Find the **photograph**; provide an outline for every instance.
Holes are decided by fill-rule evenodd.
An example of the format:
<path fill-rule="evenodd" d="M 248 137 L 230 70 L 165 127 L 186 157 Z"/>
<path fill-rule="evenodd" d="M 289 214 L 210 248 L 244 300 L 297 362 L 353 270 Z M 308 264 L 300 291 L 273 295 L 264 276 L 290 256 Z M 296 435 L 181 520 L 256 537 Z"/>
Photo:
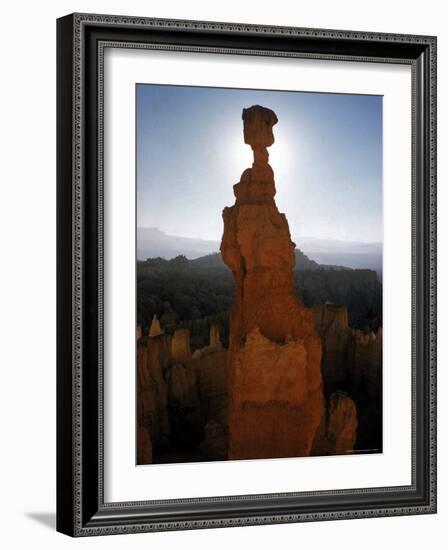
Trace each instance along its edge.
<path fill-rule="evenodd" d="M 328 456 L 383 453 L 383 96 L 377 95 L 190 86 L 140 82 L 135 85 L 136 225 L 135 307 L 136 361 L 127 368 L 136 370 L 136 465 Z"/>

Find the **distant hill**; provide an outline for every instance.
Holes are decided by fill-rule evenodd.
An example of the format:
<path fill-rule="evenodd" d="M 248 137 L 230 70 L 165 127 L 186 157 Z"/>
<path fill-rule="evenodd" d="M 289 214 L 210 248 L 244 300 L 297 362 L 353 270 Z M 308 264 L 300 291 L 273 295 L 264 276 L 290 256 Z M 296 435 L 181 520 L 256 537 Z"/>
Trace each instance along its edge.
<path fill-rule="evenodd" d="M 354 241 L 328 240 L 309 237 L 298 237 L 295 241 L 297 246 L 308 256 L 320 264 L 332 264 L 341 265 L 355 269 L 371 269 L 381 273 L 382 270 L 382 243 L 378 242 L 373 242 L 369 243 Z"/>
<path fill-rule="evenodd" d="M 355 269 L 371 269 L 380 273 L 382 269 L 382 243 L 369 243 L 319 239 L 311 237 L 301 237 L 293 239 L 297 244 L 296 257 L 297 269 L 315 269 L 326 266 L 342 266 Z M 195 265 L 205 267 L 218 267 L 221 260 L 219 253 L 220 242 L 216 241 L 169 235 L 156 228 L 149 228 L 139 227 L 137 231 L 137 259 L 142 260 L 149 258 L 161 258 L 169 261 L 178 256 L 184 256 L 190 260 L 201 260 Z"/>
<path fill-rule="evenodd" d="M 176 256 L 183 255 L 189 259 L 193 259 L 210 254 L 215 253 L 219 251 L 219 241 L 196 239 L 192 238 L 169 235 L 156 228 L 137 228 L 137 258 L 140 260 L 159 257 L 168 260 L 175 258 Z"/>
<path fill-rule="evenodd" d="M 209 269 L 228 269 L 228 268 L 223 261 L 220 253 L 214 253 L 202 257 L 191 260 L 189 263 L 192 268 Z"/>
<path fill-rule="evenodd" d="M 207 271 L 229 271 L 229 268 L 224 264 L 220 252 L 211 254 L 190 260 L 186 256 L 181 255 L 169 260 L 159 257 L 153 258 L 149 258 L 145 261 L 139 260 L 139 273 L 150 273 L 157 274 L 165 272 L 182 272 L 194 270 Z M 296 263 L 295 269 L 299 271 L 309 271 L 330 269 L 335 270 L 345 270 L 350 269 L 341 266 L 321 265 L 310 259 L 299 250 L 295 249 Z"/>
<path fill-rule="evenodd" d="M 220 253 L 215 253 L 189 261 L 190 267 L 194 268 L 211 269 L 209 268 L 222 269 L 228 269 L 223 261 Z M 309 270 L 326 269 L 330 268 L 335 269 L 347 269 L 340 266 L 323 266 L 314 261 L 309 259 L 302 251 L 295 249 L 296 263 L 296 270 Z"/>

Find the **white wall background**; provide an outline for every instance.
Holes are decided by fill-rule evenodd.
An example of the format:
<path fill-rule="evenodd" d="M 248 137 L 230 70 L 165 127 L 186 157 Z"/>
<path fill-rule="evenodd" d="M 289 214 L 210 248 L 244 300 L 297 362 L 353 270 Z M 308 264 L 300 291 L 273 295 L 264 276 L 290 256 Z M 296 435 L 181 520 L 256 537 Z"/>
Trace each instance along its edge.
<path fill-rule="evenodd" d="M 447 19 L 442 0 L 404 1 L 377 0 L 367 3 L 346 0 L 297 3 L 290 0 L 256 1 L 227 0 L 217 3 L 198 0 L 169 0 L 148 2 L 133 0 L 61 0 L 57 2 L 9 2 L 2 9 L 0 110 L 1 152 L 0 251 L 1 257 L 0 284 L 1 384 L 0 389 L 1 449 L 0 486 L 1 540 L 3 548 L 66 548 L 73 545 L 86 548 L 118 548 L 124 544 L 129 548 L 205 548 L 276 547 L 388 548 L 398 543 L 402 548 L 441 547 L 448 518 L 447 419 L 448 401 L 443 395 L 448 391 L 446 321 L 443 314 L 448 306 L 445 282 L 448 277 L 447 248 L 448 221 L 447 179 L 448 45 Z M 439 35 L 439 312 L 439 408 L 439 515 L 181 532 L 72 540 L 55 532 L 55 305 L 55 18 L 75 11 L 285 25 Z"/>

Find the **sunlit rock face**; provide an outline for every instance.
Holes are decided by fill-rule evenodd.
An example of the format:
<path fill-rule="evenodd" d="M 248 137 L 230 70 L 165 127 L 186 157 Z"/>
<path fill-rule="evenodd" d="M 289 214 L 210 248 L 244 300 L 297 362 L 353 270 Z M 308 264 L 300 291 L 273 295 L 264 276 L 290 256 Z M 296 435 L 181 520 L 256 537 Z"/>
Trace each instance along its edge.
<path fill-rule="evenodd" d="M 243 111 L 244 139 L 254 150 L 254 162 L 251 168 L 244 171 L 240 181 L 234 186 L 235 204 L 223 210 L 224 230 L 221 246 L 222 258 L 232 271 L 235 281 L 235 295 L 230 320 L 229 349 L 229 459 L 298 456 L 304 456 L 310 453 L 315 432 L 320 423 L 322 412 L 321 345 L 320 338 L 315 330 L 312 312 L 301 304 L 295 292 L 293 278 L 295 244 L 291 240 L 287 218 L 279 212 L 275 203 L 275 183 L 272 169 L 268 163 L 267 147 L 274 142 L 272 128 L 278 120 L 273 111 L 257 105 Z"/>

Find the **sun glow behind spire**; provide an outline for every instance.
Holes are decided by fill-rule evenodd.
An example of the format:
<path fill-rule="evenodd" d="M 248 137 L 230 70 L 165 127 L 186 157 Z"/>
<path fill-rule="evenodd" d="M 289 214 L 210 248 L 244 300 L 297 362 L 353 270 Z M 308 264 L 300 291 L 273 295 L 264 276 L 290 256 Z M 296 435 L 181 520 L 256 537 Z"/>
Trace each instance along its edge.
<path fill-rule="evenodd" d="M 290 172 L 292 161 L 291 149 L 287 134 L 284 130 L 277 132 L 277 126 L 274 126 L 275 143 L 268 148 L 269 158 L 269 163 L 274 171 L 274 175 L 277 183 L 282 184 L 279 179 Z M 244 170 L 252 167 L 253 159 L 253 153 L 250 146 L 244 143 L 242 135 L 230 135 L 228 142 L 228 152 L 229 164 L 232 168 L 232 172 L 237 174 L 237 182 L 239 177 Z"/>
<path fill-rule="evenodd" d="M 231 204 L 234 198 L 233 185 L 239 182 L 243 171 L 252 166 L 253 154 L 250 146 L 244 143 L 242 109 L 256 104 L 265 106 L 276 113 L 279 122 L 273 126 L 275 141 L 268 149 L 270 165 L 274 171 L 277 207 L 287 215 L 292 235 L 306 234 L 325 239 L 339 238 L 345 241 L 353 235 L 360 241 L 381 240 L 382 154 L 382 106 L 381 97 L 273 91 L 138 85 L 139 130 L 137 134 L 138 184 L 139 201 L 138 208 L 139 225 L 155 226 L 169 234 L 219 240 L 222 233 L 221 205 Z"/>

